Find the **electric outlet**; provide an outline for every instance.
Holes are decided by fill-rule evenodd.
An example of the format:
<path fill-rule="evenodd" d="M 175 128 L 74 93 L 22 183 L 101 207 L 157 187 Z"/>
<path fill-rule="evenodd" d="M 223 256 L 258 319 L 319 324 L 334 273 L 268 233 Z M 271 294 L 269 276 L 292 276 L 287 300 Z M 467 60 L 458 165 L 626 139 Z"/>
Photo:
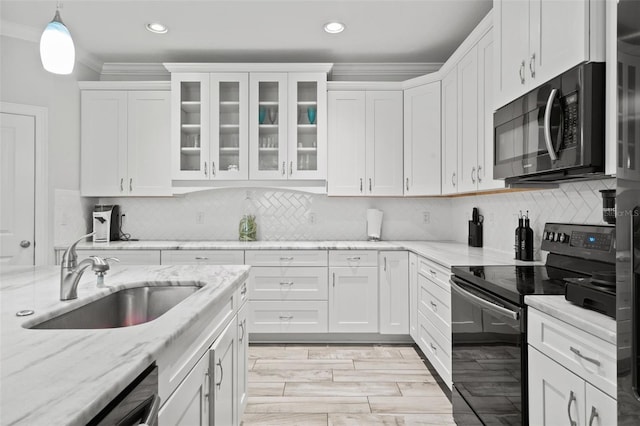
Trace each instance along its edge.
<path fill-rule="evenodd" d="M 423 224 L 429 224 L 430 222 L 430 212 L 426 211 L 424 211 L 423 214 Z"/>
<path fill-rule="evenodd" d="M 310 224 L 314 224 L 316 221 L 316 217 L 315 213 L 311 212 L 308 215 L 308 223 Z"/>
<path fill-rule="evenodd" d="M 204 212 L 197 212 L 196 215 L 196 224 L 204 224 Z"/>

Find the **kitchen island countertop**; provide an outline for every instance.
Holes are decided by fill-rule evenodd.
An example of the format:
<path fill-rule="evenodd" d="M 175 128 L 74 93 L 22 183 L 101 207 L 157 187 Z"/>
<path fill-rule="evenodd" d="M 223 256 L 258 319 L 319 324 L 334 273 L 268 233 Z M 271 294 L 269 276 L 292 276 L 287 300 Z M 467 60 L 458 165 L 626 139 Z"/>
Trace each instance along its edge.
<path fill-rule="evenodd" d="M 96 276 L 88 270 L 81 279 L 76 300 L 63 302 L 59 301 L 60 267 L 3 267 L 0 274 L 0 288 L 1 310 L 0 360 L 1 370 L 0 423 L 4 425 L 84 425 L 146 368 L 207 309 L 234 291 L 248 278 L 249 266 L 127 266 L 119 265 L 108 272 L 104 282 L 109 288 L 96 288 Z M 160 317 L 147 323 L 124 328 L 76 330 L 41 330 L 24 328 L 24 325 L 35 324 L 73 306 L 79 306 L 119 289 L 147 284 L 152 285 L 202 285 L 199 290 Z M 18 318 L 15 312 L 26 309 L 36 310 L 33 316 Z"/>

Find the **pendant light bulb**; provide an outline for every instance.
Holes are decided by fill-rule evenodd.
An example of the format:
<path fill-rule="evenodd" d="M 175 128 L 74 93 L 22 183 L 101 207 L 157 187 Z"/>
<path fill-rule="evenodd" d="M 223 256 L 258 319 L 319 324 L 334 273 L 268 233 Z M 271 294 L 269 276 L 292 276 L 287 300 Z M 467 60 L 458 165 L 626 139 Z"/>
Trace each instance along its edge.
<path fill-rule="evenodd" d="M 59 7 L 57 7 L 55 15 L 53 19 L 46 27 L 40 39 L 40 55 L 42 64 L 45 70 L 55 74 L 71 74 L 73 70 L 75 62 L 75 47 L 69 31 L 60 18 Z"/>

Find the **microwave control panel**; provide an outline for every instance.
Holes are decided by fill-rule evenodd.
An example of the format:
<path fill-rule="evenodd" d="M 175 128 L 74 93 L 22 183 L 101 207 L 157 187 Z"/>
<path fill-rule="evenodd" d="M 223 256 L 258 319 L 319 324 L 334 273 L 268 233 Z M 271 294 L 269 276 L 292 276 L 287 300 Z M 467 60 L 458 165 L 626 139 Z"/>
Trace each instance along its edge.
<path fill-rule="evenodd" d="M 564 98 L 563 125 L 563 142 L 565 147 L 571 146 L 577 144 L 579 136 L 578 131 L 578 110 L 579 106 L 578 101 L 578 93 L 572 93 Z"/>

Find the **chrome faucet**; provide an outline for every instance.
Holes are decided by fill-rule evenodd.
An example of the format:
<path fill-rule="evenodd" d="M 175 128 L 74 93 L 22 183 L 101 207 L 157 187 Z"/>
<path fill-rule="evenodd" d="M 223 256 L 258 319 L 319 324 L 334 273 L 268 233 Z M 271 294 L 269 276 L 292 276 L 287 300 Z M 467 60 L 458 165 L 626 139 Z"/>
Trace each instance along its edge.
<path fill-rule="evenodd" d="M 61 267 L 60 301 L 77 299 L 77 287 L 80 279 L 85 270 L 89 267 L 98 275 L 99 281 L 110 267 L 107 259 L 102 258 L 95 256 L 82 260 L 78 265 L 76 247 L 78 243 L 95 234 L 94 232 L 83 236 L 68 247 L 62 256 Z"/>

